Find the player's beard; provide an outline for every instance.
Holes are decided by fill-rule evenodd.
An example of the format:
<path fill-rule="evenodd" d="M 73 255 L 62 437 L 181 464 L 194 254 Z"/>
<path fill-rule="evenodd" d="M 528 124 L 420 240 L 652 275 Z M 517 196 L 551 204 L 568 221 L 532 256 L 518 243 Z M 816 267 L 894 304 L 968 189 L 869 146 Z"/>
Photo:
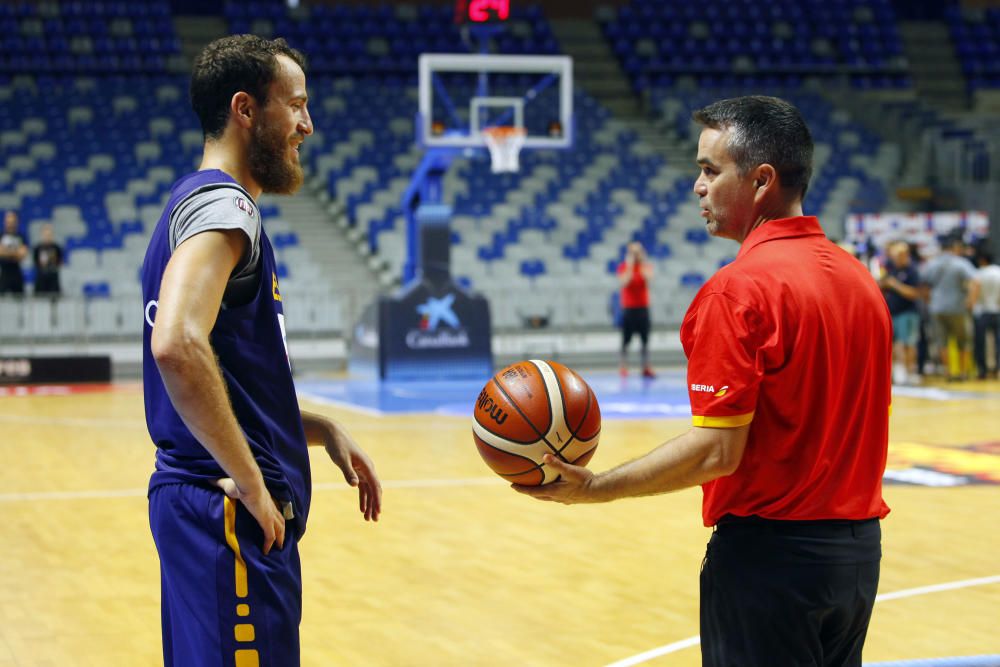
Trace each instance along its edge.
<path fill-rule="evenodd" d="M 293 161 L 289 154 L 291 147 L 290 138 L 275 130 L 266 128 L 261 125 L 254 125 L 248 150 L 248 158 L 251 175 L 265 193 L 280 194 L 292 194 L 300 188 L 304 180 L 304 175 L 301 165 Z"/>

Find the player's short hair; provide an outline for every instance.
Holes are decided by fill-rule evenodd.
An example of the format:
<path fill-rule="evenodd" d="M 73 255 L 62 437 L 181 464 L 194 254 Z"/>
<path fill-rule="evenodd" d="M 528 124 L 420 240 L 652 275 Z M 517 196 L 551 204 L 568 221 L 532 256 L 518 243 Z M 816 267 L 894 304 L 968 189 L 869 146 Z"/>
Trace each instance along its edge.
<path fill-rule="evenodd" d="M 755 167 L 766 163 L 774 167 L 785 190 L 804 198 L 812 175 L 813 141 L 810 131 L 798 109 L 783 99 L 767 96 L 747 96 L 722 100 L 692 112 L 692 118 L 700 124 L 712 129 L 729 131 L 728 150 L 741 173 L 745 174 Z"/>
<path fill-rule="evenodd" d="M 224 130 L 228 121 L 230 104 L 233 95 L 242 91 L 252 96 L 262 107 L 266 105 L 268 87 L 275 78 L 278 70 L 277 55 L 286 55 L 305 70 L 305 59 L 302 53 L 291 47 L 281 38 L 270 40 L 252 35 L 244 34 L 220 38 L 208 44 L 195 61 L 189 90 L 192 107 L 199 118 L 205 138 L 218 138 Z"/>

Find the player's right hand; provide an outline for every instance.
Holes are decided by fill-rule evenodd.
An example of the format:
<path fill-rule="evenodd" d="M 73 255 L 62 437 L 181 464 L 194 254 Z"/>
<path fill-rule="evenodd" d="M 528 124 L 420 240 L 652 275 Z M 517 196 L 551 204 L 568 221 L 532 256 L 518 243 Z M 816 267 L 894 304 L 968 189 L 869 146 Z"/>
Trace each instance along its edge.
<path fill-rule="evenodd" d="M 264 555 L 268 554 L 272 546 L 276 543 L 279 550 L 283 547 L 285 532 L 285 519 L 277 504 L 266 487 L 262 482 L 255 488 L 248 491 L 242 491 L 232 479 L 227 477 L 216 480 L 216 485 L 220 487 L 228 497 L 241 501 L 259 524 L 264 534 L 264 540 L 262 551 Z"/>
<path fill-rule="evenodd" d="M 531 486 L 516 484 L 511 485 L 514 490 L 541 500 L 557 502 L 564 504 L 599 502 L 590 492 L 591 483 L 595 476 L 593 472 L 585 467 L 573 465 L 546 452 L 543 456 L 543 463 L 558 475 L 558 481 L 543 485 Z"/>

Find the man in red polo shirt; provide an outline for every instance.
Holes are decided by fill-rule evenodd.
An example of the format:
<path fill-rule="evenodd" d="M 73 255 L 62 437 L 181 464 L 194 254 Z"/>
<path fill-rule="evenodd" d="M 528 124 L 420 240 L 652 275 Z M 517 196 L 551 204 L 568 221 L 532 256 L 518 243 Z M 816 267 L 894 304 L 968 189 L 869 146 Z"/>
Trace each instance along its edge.
<path fill-rule="evenodd" d="M 802 215 L 802 203 L 811 173 L 813 139 L 798 110 L 780 99 L 756 96 L 719 101 L 693 114 L 702 127 L 697 161 L 702 171 L 694 186 L 709 233 L 741 243 L 736 260 L 718 271 L 697 294 L 682 324 L 681 339 L 689 360 L 688 381 L 694 428 L 643 456 L 599 475 L 548 456 L 545 461 L 560 473 L 561 481 L 541 487 L 515 487 L 533 497 L 567 503 L 595 502 L 662 493 L 702 484 L 704 523 L 714 527 L 701 574 L 701 634 L 704 665 L 861 665 L 861 653 L 877 589 L 881 554 L 880 521 L 889 511 L 880 493 L 887 452 L 892 346 L 890 315 L 876 283 L 861 263 L 826 239 L 816 218 Z"/>

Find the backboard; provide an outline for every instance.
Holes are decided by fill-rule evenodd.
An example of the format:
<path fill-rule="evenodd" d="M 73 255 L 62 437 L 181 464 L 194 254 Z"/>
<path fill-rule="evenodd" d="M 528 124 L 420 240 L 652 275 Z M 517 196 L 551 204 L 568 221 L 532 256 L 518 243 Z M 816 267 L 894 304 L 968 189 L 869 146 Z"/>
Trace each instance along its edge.
<path fill-rule="evenodd" d="M 572 144 L 573 126 L 573 84 L 572 59 L 566 56 L 443 54 L 422 54 L 419 59 L 419 111 L 416 124 L 417 142 L 424 147 L 474 148 L 486 146 L 483 128 L 501 126 L 523 128 L 525 132 L 524 148 L 567 148 Z"/>

